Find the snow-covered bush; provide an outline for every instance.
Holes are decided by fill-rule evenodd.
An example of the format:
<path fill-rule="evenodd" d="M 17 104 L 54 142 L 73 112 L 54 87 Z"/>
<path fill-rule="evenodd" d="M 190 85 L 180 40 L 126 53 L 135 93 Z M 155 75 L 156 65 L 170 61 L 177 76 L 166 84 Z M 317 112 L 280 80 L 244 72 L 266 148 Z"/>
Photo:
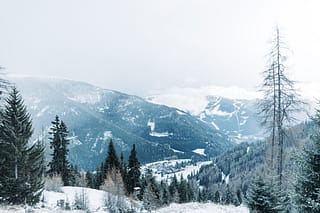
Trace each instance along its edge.
<path fill-rule="evenodd" d="M 61 176 L 57 175 L 55 175 L 51 177 L 45 177 L 45 190 L 49 191 L 62 192 L 61 187 L 63 187 L 63 182 Z"/>

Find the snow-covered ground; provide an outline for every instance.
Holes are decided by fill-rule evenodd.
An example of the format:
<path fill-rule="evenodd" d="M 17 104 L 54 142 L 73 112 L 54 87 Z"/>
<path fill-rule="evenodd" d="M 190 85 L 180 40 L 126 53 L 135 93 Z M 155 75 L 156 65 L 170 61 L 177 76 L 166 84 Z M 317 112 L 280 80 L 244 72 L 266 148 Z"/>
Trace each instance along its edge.
<path fill-rule="evenodd" d="M 62 187 L 61 192 L 44 191 L 44 200 L 43 207 L 38 206 L 27 211 L 26 207 L 20 206 L 0 206 L 0 213 L 24 213 L 28 212 L 37 213 L 66 213 L 70 212 L 75 213 L 83 213 L 87 212 L 98 213 L 110 213 L 105 206 L 105 201 L 107 193 L 103 191 L 93 189 L 78 187 Z M 170 206 L 158 209 L 152 212 L 159 213 L 214 213 L 249 213 L 248 209 L 244 206 L 234 207 L 236 206 L 229 206 L 219 205 L 211 203 L 197 203 L 193 203 L 179 204 L 171 204 Z M 89 211 L 81 210 L 63 210 L 57 206 L 57 200 L 63 200 L 70 203 L 70 205 L 73 205 L 76 197 L 84 194 L 85 195 L 84 199 L 88 207 Z M 141 211 L 141 202 L 136 201 L 128 198 L 124 198 L 121 202 L 122 205 L 126 205 L 136 210 L 137 213 L 143 212 L 145 211 Z"/>
<path fill-rule="evenodd" d="M 62 187 L 61 192 L 47 191 L 45 190 L 43 194 L 43 202 L 38 205 L 28 212 L 25 206 L 0 206 L 0 213 L 44 213 L 51 212 L 55 213 L 70 212 L 81 213 L 85 212 L 104 213 L 109 213 L 106 207 L 106 201 L 107 201 L 114 206 L 120 205 L 125 206 L 129 209 L 133 208 L 137 211 L 139 211 L 141 207 L 141 202 L 133 200 L 124 196 L 120 198 L 104 191 L 100 190 L 93 189 L 81 187 Z M 76 210 L 75 204 L 76 200 L 84 203 L 88 210 Z M 71 210 L 64 210 L 56 204 L 61 200 L 65 203 L 69 203 Z"/>

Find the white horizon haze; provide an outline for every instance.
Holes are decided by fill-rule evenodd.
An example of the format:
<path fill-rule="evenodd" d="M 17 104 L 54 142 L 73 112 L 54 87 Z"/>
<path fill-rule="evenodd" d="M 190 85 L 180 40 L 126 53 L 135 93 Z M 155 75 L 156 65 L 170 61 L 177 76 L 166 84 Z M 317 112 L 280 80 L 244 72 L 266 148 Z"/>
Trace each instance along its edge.
<path fill-rule="evenodd" d="M 242 1 L 232 0 L 221 1 L 213 0 L 173 0 L 153 1 L 143 0 L 131 1 L 127 0 L 119 1 L 58 0 L 54 1 L 44 0 L 16 1 L 0 1 L 0 65 L 4 67 L 9 74 L 32 76 L 53 76 L 87 82 L 105 88 L 142 96 L 176 87 L 197 88 L 215 86 L 244 88 L 254 91 L 261 82 L 261 73 L 267 64 L 265 56 L 271 47 L 268 41 L 272 38 L 274 27 L 278 24 L 290 49 L 288 65 L 288 75 L 292 80 L 299 81 L 304 85 L 317 85 L 320 78 L 318 61 L 320 45 L 319 13 L 320 3 L 315 0 L 300 1 L 296 0 L 246 0 Z"/>

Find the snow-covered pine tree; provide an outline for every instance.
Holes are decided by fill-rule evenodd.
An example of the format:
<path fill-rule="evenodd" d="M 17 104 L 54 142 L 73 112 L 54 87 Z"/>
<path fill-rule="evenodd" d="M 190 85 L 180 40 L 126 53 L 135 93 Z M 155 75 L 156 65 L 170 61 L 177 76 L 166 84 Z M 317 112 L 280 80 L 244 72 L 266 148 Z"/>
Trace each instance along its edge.
<path fill-rule="evenodd" d="M 32 204 L 38 202 L 43 186 L 42 178 L 43 166 L 43 147 L 40 147 L 36 144 L 30 145 L 29 141 L 33 133 L 30 115 L 27 111 L 22 98 L 17 89 L 14 87 L 6 100 L 5 108 L 0 126 L 0 191 L 1 197 L 0 201 L 3 203 L 16 204 L 21 204 L 25 203 Z"/>
<path fill-rule="evenodd" d="M 51 162 L 49 162 L 48 167 L 49 165 L 49 169 L 47 173 L 49 176 L 53 176 L 57 175 L 61 176 L 63 182 L 65 186 L 70 185 L 70 164 L 67 158 L 68 152 L 69 151 L 67 147 L 69 143 L 69 141 L 67 138 L 68 132 L 67 127 L 63 121 L 60 121 L 59 117 L 56 114 L 55 120 L 51 122 L 52 126 L 49 133 L 51 135 L 50 140 L 50 148 L 53 149 L 52 158 Z"/>
<path fill-rule="evenodd" d="M 133 144 L 131 152 L 129 158 L 128 162 L 128 166 L 127 185 L 127 190 L 129 194 L 132 194 L 134 191 L 134 187 L 138 186 L 141 173 L 140 170 L 140 162 L 138 161 L 136 149 L 135 144 Z"/>
<path fill-rule="evenodd" d="M 320 108 L 316 110 L 316 115 L 312 119 L 315 124 L 317 128 L 316 131 L 311 138 L 312 142 L 309 146 L 305 146 L 301 152 L 297 157 L 296 164 L 297 162 L 297 175 L 294 187 L 295 192 L 293 197 L 295 205 L 299 212 L 320 212 L 320 149 Z"/>

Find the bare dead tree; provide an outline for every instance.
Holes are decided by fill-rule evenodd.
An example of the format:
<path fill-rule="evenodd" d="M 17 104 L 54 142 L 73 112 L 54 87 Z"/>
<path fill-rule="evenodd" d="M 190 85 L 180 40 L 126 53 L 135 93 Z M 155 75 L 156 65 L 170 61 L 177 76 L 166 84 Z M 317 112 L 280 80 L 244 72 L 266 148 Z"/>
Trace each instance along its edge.
<path fill-rule="evenodd" d="M 263 81 L 261 89 L 264 96 L 259 105 L 259 114 L 261 117 L 261 123 L 267 130 L 271 131 L 271 154 L 270 165 L 272 170 L 276 170 L 276 173 L 279 178 L 279 184 L 282 185 L 283 179 L 283 170 L 284 142 L 285 136 L 286 138 L 285 130 L 294 119 L 294 113 L 301 109 L 302 102 L 299 95 L 294 88 L 294 82 L 287 78 L 285 73 L 286 69 L 285 62 L 287 57 L 284 53 L 288 50 L 280 35 L 278 26 L 275 30 L 275 34 L 272 43 L 272 47 L 270 53 L 268 54 L 269 58 L 268 67 L 263 73 Z M 277 161 L 275 164 L 275 156 L 277 153 Z M 277 151 L 275 149 L 277 144 Z"/>

